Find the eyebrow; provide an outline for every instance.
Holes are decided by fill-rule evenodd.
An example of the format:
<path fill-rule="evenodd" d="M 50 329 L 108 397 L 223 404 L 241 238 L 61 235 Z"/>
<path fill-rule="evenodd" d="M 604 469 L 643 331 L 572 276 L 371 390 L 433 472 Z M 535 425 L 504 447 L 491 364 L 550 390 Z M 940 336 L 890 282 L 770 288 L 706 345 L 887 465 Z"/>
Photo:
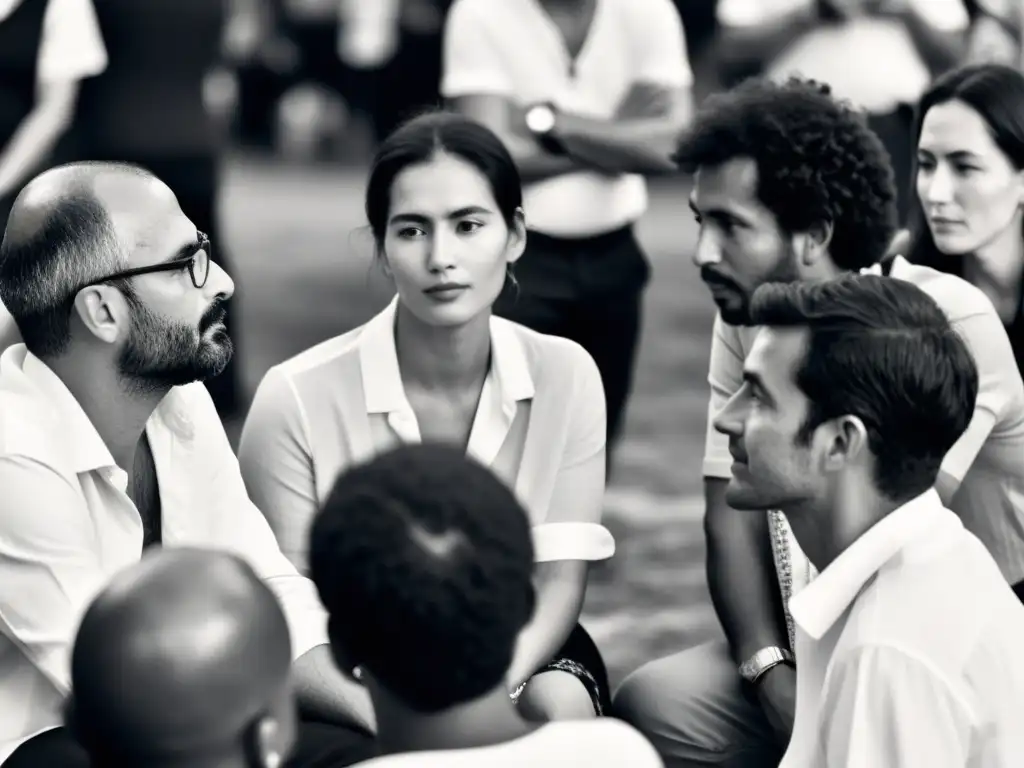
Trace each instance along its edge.
<path fill-rule="evenodd" d="M 967 150 L 959 150 L 946 154 L 947 157 L 957 160 L 971 159 L 976 160 L 981 159 L 981 155 Z M 918 147 L 918 153 L 932 157 L 936 156 L 935 152 L 925 147 Z"/>
<path fill-rule="evenodd" d="M 445 217 L 450 220 L 458 219 L 473 215 L 492 215 L 492 211 L 484 207 L 472 205 L 457 209 L 448 213 Z M 393 215 L 389 222 L 394 223 L 404 222 L 413 223 L 428 223 L 431 219 L 423 214 L 408 212 L 404 212 Z"/>
<path fill-rule="evenodd" d="M 709 209 L 702 211 L 699 209 L 692 197 L 688 199 L 688 205 L 693 214 L 700 217 L 716 219 L 722 222 L 734 222 L 746 225 L 751 224 L 748 218 L 736 212 L 724 209 Z"/>
<path fill-rule="evenodd" d="M 202 244 L 201 239 L 197 233 L 196 239 L 192 242 L 185 245 L 180 248 L 173 254 L 169 257 L 156 264 L 164 264 L 173 262 L 184 259 L 195 254 L 201 248 Z"/>

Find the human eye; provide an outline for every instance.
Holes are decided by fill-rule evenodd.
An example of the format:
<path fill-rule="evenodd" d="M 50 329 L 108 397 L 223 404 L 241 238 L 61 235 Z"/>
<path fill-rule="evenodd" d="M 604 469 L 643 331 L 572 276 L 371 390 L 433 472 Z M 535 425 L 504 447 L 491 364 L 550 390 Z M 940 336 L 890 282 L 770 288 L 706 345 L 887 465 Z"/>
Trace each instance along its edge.
<path fill-rule="evenodd" d="M 476 231 L 483 226 L 482 222 L 471 220 L 463 220 L 458 222 L 456 229 L 460 234 L 470 234 Z"/>
<path fill-rule="evenodd" d="M 404 239 L 414 239 L 425 235 L 423 228 L 411 226 L 407 226 L 399 229 L 397 232 L 398 237 Z"/>

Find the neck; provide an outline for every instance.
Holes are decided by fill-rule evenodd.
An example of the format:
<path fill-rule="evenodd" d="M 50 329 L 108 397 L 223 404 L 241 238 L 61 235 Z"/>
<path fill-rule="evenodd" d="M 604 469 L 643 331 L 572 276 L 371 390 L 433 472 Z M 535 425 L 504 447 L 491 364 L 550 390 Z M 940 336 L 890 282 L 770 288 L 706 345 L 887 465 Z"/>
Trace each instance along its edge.
<path fill-rule="evenodd" d="M 809 265 L 802 267 L 799 279 L 809 282 L 815 282 L 832 280 L 850 273 L 838 267 L 830 257 L 816 259 Z"/>
<path fill-rule="evenodd" d="M 977 276 L 1006 293 L 1013 292 L 1015 296 L 1020 291 L 1022 279 L 1024 275 L 1024 236 L 1022 236 L 1022 215 L 1019 211 L 1011 223 L 995 238 L 981 247 L 967 259 L 967 266 Z"/>
<path fill-rule="evenodd" d="M 842 482 L 829 498 L 812 500 L 790 506 L 783 510 L 798 543 L 816 569 L 821 572 L 866 532 L 900 505 L 879 494 L 867 478 L 859 478 L 851 482 Z"/>
<path fill-rule="evenodd" d="M 586 7 L 591 0 L 539 0 L 540 4 L 548 10 L 556 10 L 561 11 L 574 10 Z"/>
<path fill-rule="evenodd" d="M 402 753 L 433 750 L 448 750 L 490 746 L 520 738 L 537 729 L 538 724 L 529 723 L 520 716 L 503 686 L 499 686 L 478 699 L 452 707 L 438 713 L 426 714 L 413 711 L 378 686 L 371 684 L 372 697 L 377 717 L 378 739 L 384 754 Z"/>
<path fill-rule="evenodd" d="M 116 464 L 130 476 L 133 469 L 135 452 L 148 420 L 165 395 L 167 390 L 141 392 L 128 390 L 116 373 L 116 366 L 97 356 L 70 351 L 59 358 L 45 361 L 74 397 L 107 447 Z"/>
<path fill-rule="evenodd" d="M 490 312 L 484 313 L 461 326 L 447 327 L 430 326 L 423 323 L 399 303 L 395 330 L 396 348 L 402 379 L 405 384 L 428 390 L 460 390 L 478 386 L 486 376 L 490 361 Z"/>

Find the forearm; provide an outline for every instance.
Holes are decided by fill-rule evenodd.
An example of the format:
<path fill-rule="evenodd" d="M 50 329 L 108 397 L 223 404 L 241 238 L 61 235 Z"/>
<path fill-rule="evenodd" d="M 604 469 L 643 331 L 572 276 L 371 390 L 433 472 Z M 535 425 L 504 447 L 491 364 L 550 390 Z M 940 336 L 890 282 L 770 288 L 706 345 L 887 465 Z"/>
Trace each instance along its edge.
<path fill-rule="evenodd" d="M 515 135 L 501 136 L 514 160 L 524 184 L 535 182 L 580 170 L 583 168 L 580 162 L 567 155 L 557 155 L 546 151 L 531 138 Z"/>
<path fill-rule="evenodd" d="M 564 115 L 559 118 L 557 133 L 569 156 L 603 169 L 607 172 L 654 174 L 671 173 L 677 169 L 671 158 L 688 116 L 681 115 L 613 121 L 596 120 L 575 115 Z"/>
<path fill-rule="evenodd" d="M 293 673 L 300 710 L 323 721 L 358 727 L 372 732 L 376 731 L 375 713 L 368 693 L 364 687 L 345 677 L 334 665 L 329 646 L 321 645 L 308 650 L 293 664 Z"/>
<path fill-rule="evenodd" d="M 567 640 L 578 622 L 583 603 L 587 563 L 574 561 L 538 564 L 537 569 L 537 600 L 533 620 L 520 632 L 513 660 L 507 678 L 510 688 L 514 688 L 531 677 L 543 666 L 551 661 Z M 583 570 L 583 579 L 577 578 L 579 570 Z"/>
<path fill-rule="evenodd" d="M 71 110 L 66 104 L 42 102 L 33 109 L 20 124 L 0 153 L 0 198 L 15 194 L 27 180 L 44 162 L 71 122 Z"/>
<path fill-rule="evenodd" d="M 788 647 L 788 635 L 782 618 L 781 597 L 772 554 L 767 515 L 761 512 L 732 510 L 724 501 L 725 480 L 707 478 L 705 482 L 707 506 L 705 525 L 707 544 L 707 579 L 712 601 L 737 663 L 741 663 L 762 648 L 770 646 Z"/>

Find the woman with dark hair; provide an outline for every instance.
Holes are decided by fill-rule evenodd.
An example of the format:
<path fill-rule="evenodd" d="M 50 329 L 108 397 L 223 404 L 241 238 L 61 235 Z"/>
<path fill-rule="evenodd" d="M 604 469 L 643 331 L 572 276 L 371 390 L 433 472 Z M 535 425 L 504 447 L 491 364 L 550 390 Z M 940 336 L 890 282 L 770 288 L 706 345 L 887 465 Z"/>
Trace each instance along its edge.
<path fill-rule="evenodd" d="M 608 700 L 606 673 L 597 648 L 578 624 L 590 562 L 611 557 L 615 547 L 610 533 L 600 524 L 605 480 L 606 416 L 601 378 L 591 357 L 575 342 L 538 333 L 492 314 L 492 306 L 510 279 L 510 267 L 524 251 L 526 235 L 520 178 L 515 164 L 499 138 L 481 125 L 455 114 L 435 113 L 412 119 L 383 142 L 374 161 L 366 194 L 366 210 L 380 265 L 398 292 L 385 310 L 361 327 L 327 341 L 271 369 L 259 387 L 242 434 L 239 457 L 249 494 L 268 518 L 286 555 L 305 572 L 310 524 L 339 472 L 401 443 L 434 442 L 456 445 L 493 471 L 512 488 L 529 513 L 536 547 L 537 608 L 519 639 L 507 681 L 510 693 L 527 716 L 539 719 L 579 718 L 601 713 Z"/>
<path fill-rule="evenodd" d="M 915 177 L 917 196 L 912 218 L 910 260 L 966 279 L 989 297 L 1006 327 L 1018 366 L 1024 372 L 1024 77 L 1018 69 L 996 64 L 980 64 L 959 68 L 936 80 L 920 100 L 917 112 L 916 136 L 917 154 Z"/>

